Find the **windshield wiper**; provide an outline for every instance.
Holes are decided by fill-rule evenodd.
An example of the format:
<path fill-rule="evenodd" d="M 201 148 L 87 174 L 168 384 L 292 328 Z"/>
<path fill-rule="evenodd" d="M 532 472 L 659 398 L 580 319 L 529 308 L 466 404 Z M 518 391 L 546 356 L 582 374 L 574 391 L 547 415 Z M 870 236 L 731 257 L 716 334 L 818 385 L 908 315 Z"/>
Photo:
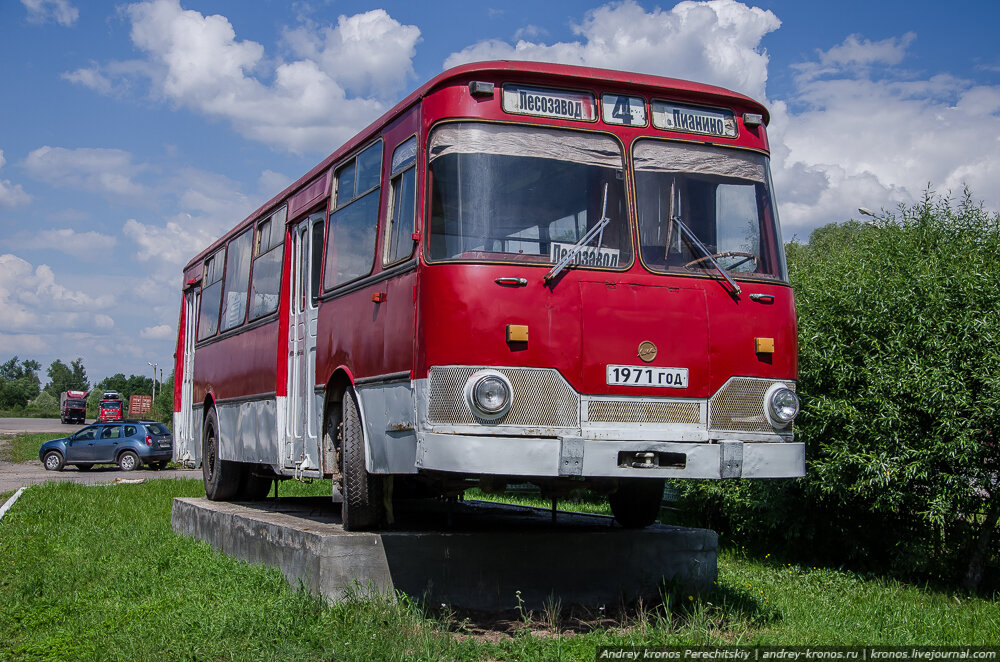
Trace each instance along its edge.
<path fill-rule="evenodd" d="M 729 284 L 733 289 L 736 296 L 742 292 L 739 286 L 718 263 L 709 249 L 703 243 L 686 225 L 679 216 L 672 216 L 670 221 L 675 221 L 683 233 L 704 253 L 707 258 Z"/>
<path fill-rule="evenodd" d="M 605 185 L 602 209 L 602 217 L 590 230 L 574 244 L 560 260 L 556 262 L 552 269 L 543 277 L 546 284 L 556 277 L 581 251 L 596 235 L 598 238 L 597 248 L 600 252 L 600 247 L 603 241 L 603 230 L 609 224 L 611 220 L 606 214 L 608 190 L 608 182 Z"/>

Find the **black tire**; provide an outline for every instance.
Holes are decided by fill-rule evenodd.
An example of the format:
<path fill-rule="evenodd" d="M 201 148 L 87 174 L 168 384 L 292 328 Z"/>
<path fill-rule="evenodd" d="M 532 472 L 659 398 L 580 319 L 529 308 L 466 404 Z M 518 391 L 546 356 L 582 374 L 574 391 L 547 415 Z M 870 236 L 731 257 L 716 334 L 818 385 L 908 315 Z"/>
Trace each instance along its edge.
<path fill-rule="evenodd" d="M 254 464 L 245 464 L 242 479 L 237 495 L 237 499 L 249 501 L 257 501 L 266 498 L 271 489 L 273 481 L 273 477 L 262 475 L 266 471 L 266 467 L 259 467 Z"/>
<path fill-rule="evenodd" d="M 237 462 L 221 460 L 218 456 L 219 444 L 219 426 L 216 412 L 213 407 L 208 412 L 204 422 L 202 438 L 202 459 L 203 481 L 207 498 L 214 501 L 225 501 L 233 498 L 239 489 L 242 475 L 242 465 Z"/>
<path fill-rule="evenodd" d="M 631 529 L 644 528 L 656 522 L 660 509 L 664 487 L 664 479 L 621 479 L 619 483 L 618 489 L 608 497 L 611 510 L 615 518 L 622 527 Z"/>
<path fill-rule="evenodd" d="M 141 461 L 136 453 L 127 450 L 118 455 L 117 463 L 120 469 L 127 472 L 135 470 L 141 467 Z"/>
<path fill-rule="evenodd" d="M 93 466 L 93 464 L 87 463 L 81 463 L 83 464 L 78 464 L 76 465 L 78 470 L 81 471 L 89 471 Z"/>
<path fill-rule="evenodd" d="M 369 474 L 365 466 L 365 449 L 362 423 L 353 391 L 349 390 L 344 395 L 342 403 L 341 446 L 341 468 L 343 495 L 342 512 L 342 523 L 346 531 L 358 531 L 378 528 L 382 521 L 383 505 L 383 481 L 381 476 Z"/>
<path fill-rule="evenodd" d="M 64 466 L 64 457 L 57 451 L 50 451 L 43 457 L 43 464 L 46 470 L 55 471 L 61 471 Z"/>

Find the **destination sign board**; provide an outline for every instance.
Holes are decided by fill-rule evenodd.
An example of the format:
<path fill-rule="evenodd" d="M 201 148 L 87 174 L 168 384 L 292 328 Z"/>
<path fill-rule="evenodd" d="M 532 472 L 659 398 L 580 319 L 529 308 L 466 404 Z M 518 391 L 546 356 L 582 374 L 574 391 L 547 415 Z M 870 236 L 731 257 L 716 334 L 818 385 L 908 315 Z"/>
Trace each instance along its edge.
<path fill-rule="evenodd" d="M 733 112 L 714 108 L 697 107 L 654 100 L 651 105 L 653 126 L 660 129 L 693 133 L 720 137 L 733 138 L 737 136 L 736 120 Z"/>
<path fill-rule="evenodd" d="M 517 85 L 504 85 L 503 90 L 503 109 L 509 113 L 583 121 L 594 121 L 596 117 L 596 103 L 593 95 L 589 93 L 528 87 Z"/>

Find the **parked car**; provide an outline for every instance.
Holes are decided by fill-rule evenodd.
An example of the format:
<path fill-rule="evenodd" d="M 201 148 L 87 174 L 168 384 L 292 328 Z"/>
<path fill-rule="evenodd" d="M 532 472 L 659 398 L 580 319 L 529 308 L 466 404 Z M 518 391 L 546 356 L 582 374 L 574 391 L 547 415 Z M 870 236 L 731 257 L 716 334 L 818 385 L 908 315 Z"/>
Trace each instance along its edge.
<path fill-rule="evenodd" d="M 122 471 L 131 471 L 146 464 L 156 469 L 164 469 L 172 456 L 172 435 L 168 428 L 159 422 L 143 420 L 123 420 L 105 423 L 99 422 L 84 428 L 70 436 L 45 442 L 40 447 L 39 458 L 47 470 L 60 471 L 67 465 L 75 465 L 81 471 L 89 470 L 96 464 L 117 464 Z"/>
<path fill-rule="evenodd" d="M 119 421 L 123 419 L 123 402 L 119 399 L 102 399 L 99 404 L 97 422 L 114 421 Z"/>

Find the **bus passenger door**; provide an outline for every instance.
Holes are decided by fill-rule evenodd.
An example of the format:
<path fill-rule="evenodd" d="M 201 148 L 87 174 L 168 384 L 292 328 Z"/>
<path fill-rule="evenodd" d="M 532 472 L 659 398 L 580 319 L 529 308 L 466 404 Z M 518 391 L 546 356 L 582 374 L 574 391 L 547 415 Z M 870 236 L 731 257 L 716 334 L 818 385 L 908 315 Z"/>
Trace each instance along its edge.
<path fill-rule="evenodd" d="M 200 450 L 196 445 L 200 435 L 196 434 L 193 407 L 194 360 L 198 306 L 201 292 L 200 288 L 193 288 L 184 292 L 184 327 L 183 331 L 181 393 L 180 412 L 175 416 L 173 459 L 179 463 L 198 466 L 200 458 Z"/>
<path fill-rule="evenodd" d="M 321 471 L 319 407 L 315 390 L 316 351 L 319 275 L 325 214 L 321 212 L 313 214 L 294 228 L 292 238 L 291 290 L 288 359 L 288 403 L 284 438 L 283 463 L 286 468 L 294 469 L 296 473 Z"/>

